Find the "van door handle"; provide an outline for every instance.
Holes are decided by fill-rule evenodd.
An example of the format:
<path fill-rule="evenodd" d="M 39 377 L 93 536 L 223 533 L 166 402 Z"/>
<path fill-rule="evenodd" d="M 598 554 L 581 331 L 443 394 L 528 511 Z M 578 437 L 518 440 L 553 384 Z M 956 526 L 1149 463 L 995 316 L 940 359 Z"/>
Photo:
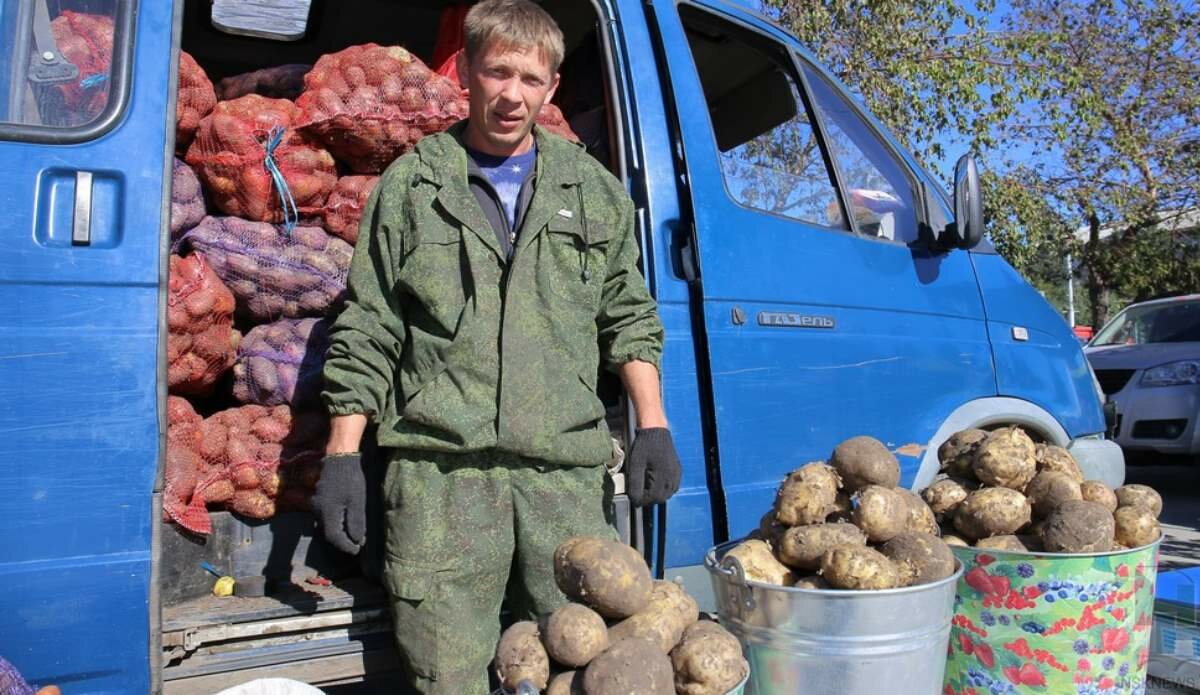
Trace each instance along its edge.
<path fill-rule="evenodd" d="M 679 250 L 679 267 L 682 277 L 689 283 L 697 282 L 700 276 L 700 269 L 693 224 L 676 221 L 673 225 L 673 247 Z"/>
<path fill-rule="evenodd" d="M 72 234 L 71 243 L 75 246 L 85 246 L 91 244 L 91 226 L 92 208 L 93 176 L 92 172 L 82 171 L 76 171 L 75 176 L 74 201 L 74 209 L 72 221 Z"/>

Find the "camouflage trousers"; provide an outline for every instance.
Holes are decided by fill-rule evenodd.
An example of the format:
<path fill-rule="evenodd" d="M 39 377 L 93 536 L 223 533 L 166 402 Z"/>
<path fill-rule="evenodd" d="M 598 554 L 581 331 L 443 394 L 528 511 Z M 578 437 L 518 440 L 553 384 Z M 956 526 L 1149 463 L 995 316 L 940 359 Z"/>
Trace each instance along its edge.
<path fill-rule="evenodd" d="M 557 544 L 574 535 L 616 536 L 609 518 L 611 491 L 604 466 L 562 467 L 499 452 L 457 454 L 404 450 L 391 450 L 383 489 L 386 531 L 383 581 L 389 595 L 397 642 L 413 692 L 442 695 L 485 695 L 490 691 L 487 670 L 500 634 L 499 614 L 505 597 L 516 620 L 530 618 L 551 612 L 566 600 L 554 583 L 552 557 Z"/>

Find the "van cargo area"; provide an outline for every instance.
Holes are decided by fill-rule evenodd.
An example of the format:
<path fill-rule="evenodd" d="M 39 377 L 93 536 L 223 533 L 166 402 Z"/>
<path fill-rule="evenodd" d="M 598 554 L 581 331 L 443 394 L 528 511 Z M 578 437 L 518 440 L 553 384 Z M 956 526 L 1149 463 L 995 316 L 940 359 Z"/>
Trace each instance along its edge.
<path fill-rule="evenodd" d="M 262 521 L 227 511 L 210 511 L 211 532 L 205 537 L 165 521 L 160 528 L 159 594 L 161 602 L 162 679 L 164 692 L 176 695 L 210 693 L 257 677 L 284 676 L 309 682 L 332 692 L 394 691 L 402 684 L 386 598 L 377 580 L 382 557 L 379 499 L 372 497 L 367 545 L 356 559 L 336 551 L 324 541 L 310 511 L 281 511 Z M 182 50 L 191 55 L 222 94 L 222 80 L 267 68 L 298 65 L 301 72 L 324 55 L 366 43 L 403 46 L 432 69 L 440 33 L 461 18 L 464 6 L 436 0 L 409 1 L 363 0 L 351 3 L 313 2 L 303 37 L 288 41 L 224 31 L 213 23 L 213 2 L 189 0 L 183 6 Z M 613 125 L 607 65 L 593 7 L 582 0 L 552 0 L 543 4 L 564 30 L 566 53 L 555 103 L 592 154 L 618 172 L 617 138 L 608 137 Z M 213 596 L 214 572 L 235 577 L 263 577 L 265 595 L 243 596 L 239 587 L 231 598 Z M 213 389 L 214 395 L 188 398 L 200 416 L 207 416 L 238 404 L 231 396 L 227 378 Z M 623 422 L 618 381 L 603 383 L 614 436 L 621 437 Z M 618 498 L 623 534 L 628 539 L 628 507 Z M 376 493 L 382 477 L 381 460 L 373 465 Z M 244 334 L 250 327 L 241 316 L 234 323 Z M 354 173 L 339 163 L 339 174 Z"/>

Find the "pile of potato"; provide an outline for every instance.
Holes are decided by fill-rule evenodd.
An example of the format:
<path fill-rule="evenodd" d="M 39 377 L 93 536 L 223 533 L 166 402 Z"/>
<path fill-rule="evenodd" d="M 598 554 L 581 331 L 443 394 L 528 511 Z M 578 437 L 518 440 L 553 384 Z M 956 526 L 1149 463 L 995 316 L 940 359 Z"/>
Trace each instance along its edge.
<path fill-rule="evenodd" d="M 494 663 L 498 677 L 506 691 L 515 692 L 522 680 L 549 695 L 724 695 L 746 678 L 749 668 L 737 639 L 715 622 L 700 620 L 697 603 L 674 582 L 653 580 L 643 559 L 633 548 L 614 541 L 591 537 L 575 537 L 556 548 L 553 570 L 557 585 L 571 601 L 539 621 L 519 621 L 504 632 L 498 644 Z"/>
<path fill-rule="evenodd" d="M 170 392 L 180 394 L 208 394 L 221 376 L 233 365 L 241 335 L 232 325 L 235 302 L 231 293 L 201 256 L 194 255 L 183 258 L 172 254 L 169 258 L 169 277 L 167 299 L 167 340 L 168 384 Z"/>
<path fill-rule="evenodd" d="M 1092 553 L 1141 547 L 1160 537 L 1159 517 L 1163 501 L 1156 491 L 1145 485 L 1126 485 L 1114 491 L 1099 480 L 1086 480 L 1074 458 L 1064 448 L 1034 442 L 1021 428 L 1012 426 L 989 432 L 972 428 L 952 435 L 938 450 L 943 474 L 921 494 L 947 530 L 943 537 L 950 544 L 1015 551 L 1041 551 L 1065 553 Z"/>
<path fill-rule="evenodd" d="M 378 176 L 352 175 L 340 177 L 326 201 L 322 212 L 325 230 L 352 245 L 357 242 L 360 222 L 368 199 L 378 181 Z"/>
<path fill-rule="evenodd" d="M 918 495 L 899 487 L 900 467 L 896 458 L 879 440 L 861 435 L 838 444 L 828 462 L 811 462 L 789 473 L 778 490 L 773 509 L 765 515 L 753 537 L 730 550 L 725 557 L 737 558 L 748 581 L 808 589 L 877 590 L 924 584 L 948 577 L 955 571 L 955 559 L 941 537 L 934 513 Z"/>

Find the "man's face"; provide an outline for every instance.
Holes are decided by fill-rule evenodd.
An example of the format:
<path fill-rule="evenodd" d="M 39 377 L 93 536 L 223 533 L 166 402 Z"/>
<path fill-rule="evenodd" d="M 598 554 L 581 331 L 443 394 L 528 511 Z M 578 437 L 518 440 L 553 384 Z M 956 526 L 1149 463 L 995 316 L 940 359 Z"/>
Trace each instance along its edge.
<path fill-rule="evenodd" d="M 552 97 L 559 81 L 558 73 L 553 73 L 537 47 L 513 47 L 489 45 L 468 61 L 464 52 L 459 55 L 456 65 L 460 82 L 470 89 L 470 114 L 467 136 L 468 145 L 486 153 L 500 156 L 523 153 L 531 144 L 530 134 L 536 117 L 542 105 Z"/>

